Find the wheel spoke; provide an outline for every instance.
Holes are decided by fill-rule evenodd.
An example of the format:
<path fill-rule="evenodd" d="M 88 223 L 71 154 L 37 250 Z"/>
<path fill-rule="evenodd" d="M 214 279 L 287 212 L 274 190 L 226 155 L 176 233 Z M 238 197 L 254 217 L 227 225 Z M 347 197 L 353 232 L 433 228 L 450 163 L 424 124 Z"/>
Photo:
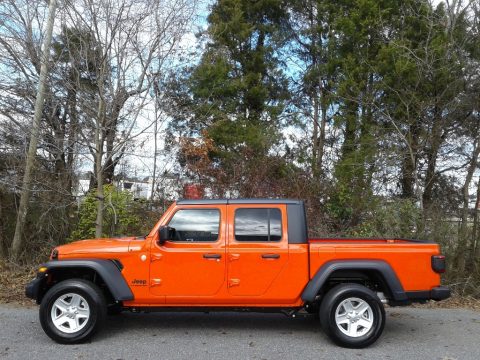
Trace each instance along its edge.
<path fill-rule="evenodd" d="M 74 294 L 71 301 L 71 305 L 77 307 L 79 307 L 82 299 L 81 298 L 79 295 L 75 294 Z"/>
<path fill-rule="evenodd" d="M 367 319 L 363 318 L 359 320 L 357 324 L 360 326 L 364 327 L 367 331 L 370 329 L 373 323 L 373 322 Z"/>
<path fill-rule="evenodd" d="M 353 336 L 351 337 L 356 337 L 357 335 L 357 330 L 358 326 L 357 323 L 349 323 L 348 325 L 347 332 L 348 330 L 348 335 Z"/>
<path fill-rule="evenodd" d="M 347 318 L 347 314 L 343 314 L 341 315 L 337 315 L 336 318 L 336 323 L 340 325 L 341 324 L 349 323 L 351 321 Z"/>
<path fill-rule="evenodd" d="M 343 303 L 343 306 L 347 313 L 352 312 L 354 308 L 352 303 L 349 299 L 347 300 Z"/>
<path fill-rule="evenodd" d="M 72 318 L 68 318 L 67 321 L 69 325 L 70 330 L 73 332 L 77 331 L 78 326 L 77 325 L 76 319 Z"/>
<path fill-rule="evenodd" d="M 56 302 L 55 302 L 53 306 L 59 310 L 61 311 L 62 315 L 67 312 L 66 308 L 67 307 L 63 305 L 63 302 L 59 303 L 58 301 Z"/>
<path fill-rule="evenodd" d="M 61 315 L 54 319 L 52 319 L 53 322 L 55 326 L 60 327 L 67 322 L 67 318 L 68 319 L 64 314 L 61 314 Z"/>
<path fill-rule="evenodd" d="M 367 302 L 363 302 L 359 304 L 355 310 L 357 311 L 359 315 L 363 315 L 370 307 L 368 303 Z"/>
<path fill-rule="evenodd" d="M 78 312 L 77 317 L 86 318 L 88 318 L 90 313 L 88 309 L 84 309 L 78 308 L 77 310 Z"/>

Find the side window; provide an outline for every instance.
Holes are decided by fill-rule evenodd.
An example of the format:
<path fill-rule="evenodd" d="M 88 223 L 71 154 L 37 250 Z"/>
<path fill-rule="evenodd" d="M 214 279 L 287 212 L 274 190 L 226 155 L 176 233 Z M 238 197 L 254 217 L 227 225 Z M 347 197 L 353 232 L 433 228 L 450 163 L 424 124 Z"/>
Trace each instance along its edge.
<path fill-rule="evenodd" d="M 176 212 L 169 222 L 168 226 L 175 229 L 175 238 L 171 241 L 211 242 L 213 242 L 218 240 L 220 221 L 220 211 L 217 209 L 181 209 Z"/>
<path fill-rule="evenodd" d="M 257 242 L 276 241 L 280 241 L 282 237 L 282 224 L 281 211 L 276 208 L 242 208 L 235 211 L 235 239 L 238 241 L 253 241 Z"/>

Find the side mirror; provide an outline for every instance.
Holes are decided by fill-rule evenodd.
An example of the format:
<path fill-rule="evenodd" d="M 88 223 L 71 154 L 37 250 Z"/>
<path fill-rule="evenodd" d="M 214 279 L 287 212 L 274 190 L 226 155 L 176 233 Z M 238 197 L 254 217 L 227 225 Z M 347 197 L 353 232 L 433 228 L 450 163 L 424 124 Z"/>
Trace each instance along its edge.
<path fill-rule="evenodd" d="M 175 229 L 167 226 L 161 226 L 159 230 L 159 244 L 162 244 L 166 242 L 164 241 L 171 240 L 175 237 Z"/>

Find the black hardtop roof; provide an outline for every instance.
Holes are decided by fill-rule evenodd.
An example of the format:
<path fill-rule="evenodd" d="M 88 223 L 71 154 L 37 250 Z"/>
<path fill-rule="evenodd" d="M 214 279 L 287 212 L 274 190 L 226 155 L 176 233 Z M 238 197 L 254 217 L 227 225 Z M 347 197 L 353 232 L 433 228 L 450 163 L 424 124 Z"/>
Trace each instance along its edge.
<path fill-rule="evenodd" d="M 246 198 L 242 199 L 181 199 L 177 201 L 177 205 L 194 205 L 207 204 L 211 205 L 216 204 L 216 205 L 239 204 L 282 204 L 303 205 L 303 201 L 294 199 L 276 199 L 254 198 Z"/>

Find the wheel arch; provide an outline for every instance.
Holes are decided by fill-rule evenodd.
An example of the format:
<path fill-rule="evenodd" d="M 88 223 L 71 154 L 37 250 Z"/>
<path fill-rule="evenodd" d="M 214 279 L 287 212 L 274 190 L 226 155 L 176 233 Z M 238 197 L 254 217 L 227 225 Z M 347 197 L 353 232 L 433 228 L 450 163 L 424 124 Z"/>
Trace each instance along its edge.
<path fill-rule="evenodd" d="M 121 273 L 118 260 L 88 259 L 80 260 L 61 260 L 48 262 L 42 266 L 48 269 L 41 275 L 43 280 L 39 282 L 37 289 L 33 290 L 34 294 L 32 294 L 39 304 L 43 297 L 50 287 L 59 282 L 73 278 L 85 278 L 103 286 L 107 296 L 111 298 L 114 302 L 133 300 L 134 296 L 126 281 Z"/>
<path fill-rule="evenodd" d="M 302 300 L 308 303 L 313 303 L 318 295 L 328 286 L 330 280 L 344 277 L 347 279 L 364 276 L 371 280 L 377 281 L 387 293 L 392 300 L 399 303 L 408 301 L 407 296 L 396 274 L 389 264 L 381 260 L 335 260 L 326 263 L 318 269 L 315 275 L 308 283 L 301 296 Z"/>

